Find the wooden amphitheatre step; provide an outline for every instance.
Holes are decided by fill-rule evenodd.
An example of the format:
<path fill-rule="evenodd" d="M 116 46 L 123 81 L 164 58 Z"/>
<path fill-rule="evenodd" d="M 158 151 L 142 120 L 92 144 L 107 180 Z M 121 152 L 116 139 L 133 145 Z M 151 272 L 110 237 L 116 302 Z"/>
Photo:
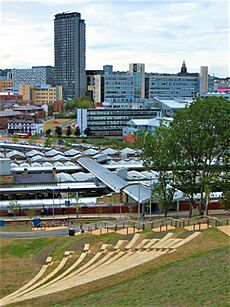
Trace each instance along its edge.
<path fill-rule="evenodd" d="M 116 250 L 121 249 L 122 245 L 129 243 L 128 242 L 128 240 L 119 240 L 115 246 L 114 245 L 114 250 Z"/>
<path fill-rule="evenodd" d="M 151 242 L 151 240 L 149 239 L 144 239 L 134 248 L 137 250 L 142 249 L 140 248 L 144 248 L 142 247 L 147 243 Z"/>
<path fill-rule="evenodd" d="M 135 234 L 132 239 L 125 248 L 127 251 L 127 249 L 131 249 L 136 243 L 139 238 L 140 238 L 140 234 Z"/>
<path fill-rule="evenodd" d="M 46 262 L 46 264 L 42 266 L 41 270 L 39 271 L 35 277 L 23 286 L 14 292 L 4 298 L 6 299 L 17 296 L 19 294 L 31 286 L 38 280 L 43 276 L 47 269 L 47 268 L 53 264 L 52 259 L 54 258 L 50 257 L 47 257 Z"/>
<path fill-rule="evenodd" d="M 154 239 L 150 240 L 150 242 L 143 246 L 143 249 L 149 249 L 150 247 L 158 242 L 159 242 L 160 239 Z"/>
<path fill-rule="evenodd" d="M 113 255 L 115 254 L 113 253 L 115 252 L 111 251 L 106 254 L 105 255 L 105 256 L 98 261 L 87 268 L 78 274 L 78 276 L 80 276 L 87 273 L 88 272 L 92 270 L 98 266 L 103 263 L 107 260 Z"/>
<path fill-rule="evenodd" d="M 43 275 L 42 270 L 28 283 L 10 295 L 0 300 L 0 304 L 1 306 L 18 302 L 34 298 L 65 290 L 107 277 L 135 267 L 151 260 L 153 260 L 162 255 L 174 252 L 179 247 L 187 243 L 199 235 L 201 232 L 195 232 L 185 239 L 177 238 L 173 238 L 173 233 L 169 233 L 161 239 L 144 239 L 140 242 L 141 235 L 135 234 L 124 250 L 120 249 L 124 242 L 123 240 L 118 241 L 115 246 L 113 251 L 108 251 L 108 245 L 102 245 L 99 252 L 98 252 L 86 263 L 81 266 L 79 266 L 85 258 L 88 252 L 84 250 L 77 260 L 72 265 L 59 275 L 57 275 L 64 267 L 67 260 L 73 253 L 65 253 L 64 257 L 56 268 L 48 275 L 41 279 Z M 50 265 L 46 263 L 45 266 Z"/>
<path fill-rule="evenodd" d="M 63 269 L 66 263 L 69 258 L 69 256 L 64 256 L 60 263 L 59 264 L 52 272 L 42 279 L 28 288 L 23 291 L 22 291 L 16 296 L 21 296 L 26 293 L 29 292 L 43 284 L 58 273 L 61 269 Z"/>
<path fill-rule="evenodd" d="M 72 266 L 71 266 L 67 269 L 61 274 L 56 277 L 56 278 L 52 280 L 40 287 L 38 288 L 40 289 L 44 288 L 52 284 L 53 284 L 59 280 L 65 277 L 70 273 L 78 266 L 79 266 L 79 265 L 85 258 L 87 254 L 87 252 L 83 252 L 78 258 Z"/>
<path fill-rule="evenodd" d="M 87 268 L 96 261 L 97 261 L 97 259 L 101 257 L 104 253 L 103 252 L 99 252 L 95 254 L 88 262 L 78 269 L 67 276 L 62 280 L 66 280 L 69 279 L 75 276 L 79 273 L 83 271 L 83 270 Z"/>

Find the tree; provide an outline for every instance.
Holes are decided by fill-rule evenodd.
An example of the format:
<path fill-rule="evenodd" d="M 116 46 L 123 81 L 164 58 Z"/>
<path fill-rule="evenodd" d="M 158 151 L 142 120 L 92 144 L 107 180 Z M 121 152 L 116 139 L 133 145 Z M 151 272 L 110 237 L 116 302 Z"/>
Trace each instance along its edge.
<path fill-rule="evenodd" d="M 208 210 L 208 201 L 210 192 L 217 186 L 223 189 L 223 174 L 227 172 L 227 163 L 225 157 L 230 144 L 230 129 L 229 125 L 230 119 L 230 109 L 229 102 L 225 99 L 221 97 L 210 97 L 203 99 L 198 98 L 185 108 L 180 110 L 174 115 L 174 119 L 172 123 L 168 128 L 160 126 L 157 130 L 155 134 L 147 133 L 138 136 L 139 142 L 142 148 L 142 157 L 147 168 L 156 170 L 159 174 L 156 191 L 164 206 L 168 207 L 168 201 L 172 200 L 173 191 L 180 190 L 190 199 L 190 208 L 189 215 L 191 218 L 195 194 L 199 193 L 201 198 L 200 207 L 200 213 Z M 168 189 L 173 189 L 169 193 Z"/>
<path fill-rule="evenodd" d="M 205 209 L 205 190 L 210 191 L 219 175 L 222 167 L 222 157 L 229 147 L 230 133 L 230 129 L 229 125 L 230 119 L 230 111 L 229 102 L 225 99 L 221 97 L 207 97 L 209 98 L 202 99 L 198 98 L 188 106 L 175 114 L 171 127 L 174 132 L 178 149 L 181 155 L 179 168 L 181 171 L 178 177 L 180 189 L 185 192 L 191 201 L 190 214 L 191 216 L 192 205 L 194 198 L 194 194 L 200 193 L 201 199 L 200 213 L 203 213 Z M 208 210 L 207 205 L 206 201 L 206 210 Z"/>
<path fill-rule="evenodd" d="M 79 200 L 78 195 L 78 193 L 76 193 L 76 197 L 74 202 L 72 204 L 75 209 L 76 215 L 76 220 L 78 220 L 79 211 L 80 205 L 78 201 Z"/>
<path fill-rule="evenodd" d="M 49 136 L 51 134 L 52 130 L 50 128 L 45 131 L 46 136 Z"/>
<path fill-rule="evenodd" d="M 86 96 L 82 96 L 82 97 L 75 99 L 69 102 L 66 102 L 63 106 L 64 111 L 71 112 L 75 112 L 77 108 L 84 109 L 92 108 L 93 107 L 93 103 L 91 99 L 90 98 Z"/>
<path fill-rule="evenodd" d="M 77 126 L 75 132 L 74 133 L 76 136 L 80 136 L 80 128 L 81 127 Z"/>
<path fill-rule="evenodd" d="M 13 144 L 14 143 L 18 143 L 18 139 L 19 140 L 16 134 L 15 133 L 12 137 Z"/>
<path fill-rule="evenodd" d="M 49 136 L 45 137 L 44 146 L 46 147 L 50 147 L 52 143 L 52 138 L 48 135 Z"/>
<path fill-rule="evenodd" d="M 88 126 L 84 131 L 84 133 L 86 136 L 90 136 L 91 134 L 91 130 Z"/>
<path fill-rule="evenodd" d="M 14 200 L 10 201 L 8 208 L 9 212 L 13 214 L 14 218 L 15 216 L 18 212 L 20 208 L 20 207 L 17 200 Z"/>
<path fill-rule="evenodd" d="M 154 134 L 150 132 L 141 132 L 138 136 L 138 141 L 137 143 L 138 147 L 142 148 L 142 159 L 144 160 L 144 164 L 148 170 L 154 170 L 158 172 L 158 181 L 152 191 L 153 197 L 157 199 L 159 208 L 165 213 L 165 216 L 167 216 L 168 211 L 173 205 L 173 197 L 176 190 L 176 183 L 177 161 L 176 157 L 177 153 L 174 140 L 173 131 L 166 127 L 162 124 L 156 131 Z"/>
<path fill-rule="evenodd" d="M 59 139 L 62 135 L 62 128 L 60 126 L 56 126 L 55 129 L 55 133 Z"/>
<path fill-rule="evenodd" d="M 66 134 L 69 138 L 72 133 L 72 129 L 71 126 L 67 126 L 66 130 Z"/>

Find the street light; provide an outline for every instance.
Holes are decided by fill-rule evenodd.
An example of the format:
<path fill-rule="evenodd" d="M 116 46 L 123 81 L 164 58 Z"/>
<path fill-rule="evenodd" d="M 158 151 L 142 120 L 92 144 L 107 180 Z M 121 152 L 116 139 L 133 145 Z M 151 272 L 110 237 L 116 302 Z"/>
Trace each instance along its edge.
<path fill-rule="evenodd" d="M 52 189 L 47 189 L 47 191 L 52 191 L 53 202 L 52 203 L 52 209 L 53 223 L 54 224 L 55 217 L 54 206 L 54 188 Z"/>
<path fill-rule="evenodd" d="M 152 179 L 151 181 L 152 177 L 150 177 L 150 208 L 149 206 L 150 212 L 149 210 L 150 216 L 150 220 L 151 222 L 152 208 Z"/>
<path fill-rule="evenodd" d="M 139 187 L 138 200 L 138 225 L 140 221 L 140 180 L 138 186 Z"/>

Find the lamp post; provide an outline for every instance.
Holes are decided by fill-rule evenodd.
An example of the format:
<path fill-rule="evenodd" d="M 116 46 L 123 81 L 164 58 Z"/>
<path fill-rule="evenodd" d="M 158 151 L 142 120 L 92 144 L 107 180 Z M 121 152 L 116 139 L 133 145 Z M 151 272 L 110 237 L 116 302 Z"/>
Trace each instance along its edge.
<path fill-rule="evenodd" d="M 150 212 L 149 210 L 150 216 L 150 220 L 151 222 L 152 209 L 151 204 L 152 206 L 152 179 L 151 181 L 152 177 L 150 177 L 150 208 L 149 206 Z"/>
<path fill-rule="evenodd" d="M 54 224 L 55 217 L 54 204 L 54 188 L 52 189 L 47 189 L 47 191 L 52 191 L 52 199 L 53 197 L 52 206 L 52 210 L 53 224 Z"/>
<path fill-rule="evenodd" d="M 140 221 L 140 193 L 141 195 L 140 190 L 140 180 L 139 182 L 139 186 L 138 184 L 139 189 L 138 198 L 138 225 Z"/>

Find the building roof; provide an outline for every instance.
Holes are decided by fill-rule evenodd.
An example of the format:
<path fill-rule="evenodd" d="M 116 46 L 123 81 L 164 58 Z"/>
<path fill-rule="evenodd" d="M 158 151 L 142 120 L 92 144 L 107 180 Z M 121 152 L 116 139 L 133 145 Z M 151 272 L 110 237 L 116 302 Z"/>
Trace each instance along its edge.
<path fill-rule="evenodd" d="M 58 154 L 54 156 L 53 155 L 52 160 L 59 161 L 68 161 L 68 158 L 60 154 Z"/>
<path fill-rule="evenodd" d="M 11 151 L 7 153 L 6 152 L 6 157 L 10 158 L 15 156 L 19 156 L 24 158 L 25 156 L 25 154 L 17 150 L 13 150 Z"/>
<path fill-rule="evenodd" d="M 114 155 L 118 153 L 118 151 L 114 149 L 110 148 L 107 148 L 101 151 L 102 154 L 110 155 Z"/>
<path fill-rule="evenodd" d="M 0 111 L 0 117 L 11 117 L 21 115 L 23 114 L 21 112 L 13 111 Z"/>
<path fill-rule="evenodd" d="M 51 156 L 49 157 L 57 155 L 60 154 L 58 155 L 62 155 L 64 154 L 60 151 L 54 150 L 56 149 L 52 149 L 46 152 L 46 156 Z"/>
<path fill-rule="evenodd" d="M 61 172 L 63 173 L 59 173 L 58 172 L 57 177 L 58 182 L 72 182 L 76 180 L 72 177 L 72 176 L 67 173 Z"/>
<path fill-rule="evenodd" d="M 80 153 L 81 152 L 75 149 L 71 149 L 64 152 L 65 157 L 66 156 L 74 156 Z"/>
<path fill-rule="evenodd" d="M 51 183 L 56 182 L 55 178 L 52 172 L 50 173 L 28 173 L 27 175 L 23 174 L 15 174 L 13 175 L 15 184 L 16 183 Z"/>
<path fill-rule="evenodd" d="M 124 154 L 136 154 L 136 150 L 129 148 L 123 148 L 125 149 L 121 149 L 120 152 Z"/>
<path fill-rule="evenodd" d="M 36 150 L 32 150 L 30 151 L 25 154 L 27 157 L 31 157 L 36 155 L 40 155 L 44 156 L 44 153 L 40 151 Z"/>

